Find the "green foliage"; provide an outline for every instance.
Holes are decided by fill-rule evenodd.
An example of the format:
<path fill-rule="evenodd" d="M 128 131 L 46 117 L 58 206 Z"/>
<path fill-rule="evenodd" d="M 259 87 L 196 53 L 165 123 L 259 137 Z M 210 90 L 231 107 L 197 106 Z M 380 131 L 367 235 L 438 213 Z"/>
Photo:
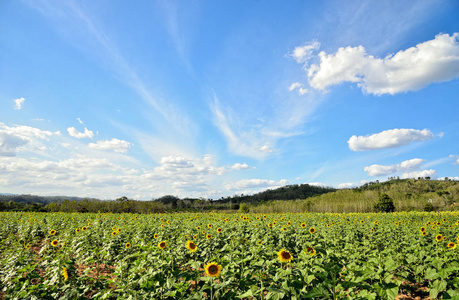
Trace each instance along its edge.
<path fill-rule="evenodd" d="M 380 195 L 378 203 L 377 202 L 374 206 L 374 209 L 378 212 L 384 212 L 388 213 L 393 212 L 395 211 L 395 207 L 393 201 L 386 193 Z"/>
<path fill-rule="evenodd" d="M 239 212 L 244 213 L 248 213 L 250 210 L 249 205 L 245 203 L 241 203 L 239 207 Z"/>

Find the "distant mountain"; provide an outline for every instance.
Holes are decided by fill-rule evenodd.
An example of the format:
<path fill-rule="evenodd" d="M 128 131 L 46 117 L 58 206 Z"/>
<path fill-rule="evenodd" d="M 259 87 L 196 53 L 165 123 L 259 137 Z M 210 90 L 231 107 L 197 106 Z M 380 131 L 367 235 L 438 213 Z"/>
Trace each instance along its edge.
<path fill-rule="evenodd" d="M 73 200 L 80 201 L 87 198 L 76 197 L 60 196 L 46 196 L 28 195 L 30 194 L 25 195 L 21 195 L 4 193 L 0 193 L 0 201 L 5 202 L 13 201 L 14 202 L 26 204 L 37 203 L 43 204 L 44 205 L 53 202 L 57 202 L 67 200 Z"/>

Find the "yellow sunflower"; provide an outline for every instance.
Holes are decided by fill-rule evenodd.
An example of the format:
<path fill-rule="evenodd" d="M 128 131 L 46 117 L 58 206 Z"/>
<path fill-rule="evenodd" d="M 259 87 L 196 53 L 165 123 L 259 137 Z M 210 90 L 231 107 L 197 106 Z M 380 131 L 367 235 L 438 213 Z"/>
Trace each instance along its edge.
<path fill-rule="evenodd" d="M 312 226 L 309 230 L 309 233 L 314 234 L 316 231 L 317 230 L 313 227 Z"/>
<path fill-rule="evenodd" d="M 457 245 L 453 242 L 449 242 L 447 246 L 451 249 L 455 249 Z"/>
<path fill-rule="evenodd" d="M 208 228 L 212 228 L 213 227 L 212 224 L 208 224 L 207 226 Z"/>
<path fill-rule="evenodd" d="M 154 236 L 154 239 L 156 239 L 158 238 L 158 234 L 154 234 L 153 238 Z"/>
<path fill-rule="evenodd" d="M 86 225 L 85 227 L 84 225 L 82 228 L 82 231 L 86 231 L 87 229 Z"/>
<path fill-rule="evenodd" d="M 316 251 L 312 246 L 308 246 L 310 247 L 307 247 L 306 251 L 309 255 L 313 256 L 316 255 Z"/>
<path fill-rule="evenodd" d="M 278 255 L 278 259 L 282 262 L 290 262 L 293 258 L 293 257 L 290 252 L 287 251 L 283 249 L 282 249 L 277 253 Z"/>
<path fill-rule="evenodd" d="M 443 236 L 440 234 L 438 234 L 438 236 L 437 234 L 435 238 L 437 242 L 439 242 L 443 240 Z"/>
<path fill-rule="evenodd" d="M 421 227 L 420 231 L 423 232 L 427 231 L 426 230 L 426 228 L 425 227 Z"/>
<path fill-rule="evenodd" d="M 186 244 L 186 248 L 192 252 L 195 252 L 197 249 L 197 245 L 192 241 L 187 241 Z"/>
<path fill-rule="evenodd" d="M 48 233 L 51 235 L 55 235 L 56 234 L 56 230 L 52 230 Z"/>
<path fill-rule="evenodd" d="M 205 272 L 207 276 L 214 277 L 219 277 L 222 269 L 222 266 L 216 263 L 212 262 L 213 263 L 208 263 L 205 267 Z"/>
<path fill-rule="evenodd" d="M 26 249 L 30 249 L 31 247 L 31 245 L 30 244 L 26 244 L 25 247 Z"/>
<path fill-rule="evenodd" d="M 197 235 L 193 235 L 193 239 L 197 239 Z"/>
<path fill-rule="evenodd" d="M 62 274 L 64 278 L 65 281 L 67 281 L 69 277 L 68 272 L 66 267 L 62 267 Z"/>
<path fill-rule="evenodd" d="M 129 242 L 125 244 L 125 246 L 126 248 L 130 248 L 131 246 L 131 244 Z"/>
<path fill-rule="evenodd" d="M 212 236 L 209 234 L 207 234 L 206 237 L 206 239 L 211 239 Z"/>
<path fill-rule="evenodd" d="M 305 223 L 301 223 L 301 227 L 304 228 L 306 228 L 306 224 Z"/>
<path fill-rule="evenodd" d="M 116 236 L 117 234 L 116 230 L 115 232 L 114 230 L 112 233 L 113 236 Z"/>
<path fill-rule="evenodd" d="M 165 248 L 167 245 L 168 244 L 164 241 L 162 241 L 159 243 L 158 244 L 159 249 L 161 249 L 161 250 Z"/>
<path fill-rule="evenodd" d="M 58 241 L 57 240 L 53 240 L 51 243 L 51 245 L 55 247 L 58 246 Z"/>
<path fill-rule="evenodd" d="M 217 232 L 220 233 L 222 232 L 222 228 L 217 228 Z"/>
<path fill-rule="evenodd" d="M 79 233 L 80 231 L 79 227 L 78 229 L 77 227 L 75 230 L 75 233 Z"/>

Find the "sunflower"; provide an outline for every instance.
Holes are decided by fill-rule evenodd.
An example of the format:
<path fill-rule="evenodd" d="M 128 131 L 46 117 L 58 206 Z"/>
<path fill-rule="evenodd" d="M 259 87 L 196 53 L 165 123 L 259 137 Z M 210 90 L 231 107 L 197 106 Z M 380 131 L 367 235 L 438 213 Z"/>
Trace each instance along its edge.
<path fill-rule="evenodd" d="M 75 233 L 79 233 L 80 231 L 79 227 L 78 229 L 77 227 L 75 230 Z"/>
<path fill-rule="evenodd" d="M 154 234 L 153 238 L 154 236 L 154 239 L 156 239 L 158 238 L 158 234 Z"/>
<path fill-rule="evenodd" d="M 217 228 L 217 232 L 220 233 L 222 232 L 222 228 Z"/>
<path fill-rule="evenodd" d="M 53 240 L 51 243 L 51 245 L 55 247 L 58 246 L 58 241 L 57 240 Z"/>
<path fill-rule="evenodd" d="M 130 248 L 131 246 L 131 244 L 129 242 L 125 244 L 125 246 L 126 248 Z"/>
<path fill-rule="evenodd" d="M 205 267 L 205 272 L 207 276 L 214 277 L 219 277 L 220 274 L 222 269 L 222 266 L 217 264 L 218 263 L 211 262 L 213 263 L 208 263 Z"/>
<path fill-rule="evenodd" d="M 161 249 L 161 250 L 165 248 L 167 245 L 168 244 L 164 241 L 162 241 L 159 243 L 158 244 L 159 249 Z"/>
<path fill-rule="evenodd" d="M 193 235 L 193 239 L 197 239 L 197 235 Z"/>
<path fill-rule="evenodd" d="M 212 228 L 212 224 L 208 224 L 207 226 L 208 228 Z"/>
<path fill-rule="evenodd" d="M 209 234 L 207 234 L 206 237 L 206 239 L 211 239 L 212 236 Z"/>
<path fill-rule="evenodd" d="M 371 228 L 371 232 L 374 232 L 376 230 L 373 228 Z"/>
<path fill-rule="evenodd" d="M 439 242 L 443 240 L 443 236 L 440 234 L 438 234 L 438 236 L 437 234 L 435 238 L 437 242 Z"/>
<path fill-rule="evenodd" d="M 309 230 L 309 233 L 314 234 L 316 231 L 317 230 L 313 227 L 312 226 Z"/>
<path fill-rule="evenodd" d="M 48 233 L 51 235 L 55 235 L 56 234 L 56 230 L 52 230 Z"/>
<path fill-rule="evenodd" d="M 263 244 L 262 243 L 262 241 L 260 240 L 256 243 L 259 245 Z"/>
<path fill-rule="evenodd" d="M 282 249 L 277 253 L 278 255 L 278 259 L 282 262 L 290 262 L 293 258 L 293 257 L 290 252 L 287 251 L 283 249 Z"/>
<path fill-rule="evenodd" d="M 423 232 L 427 231 L 426 230 L 426 228 L 425 227 L 421 227 L 420 231 Z"/>
<path fill-rule="evenodd" d="M 25 247 L 26 249 L 30 249 L 31 247 L 31 245 L 30 244 L 26 244 Z"/>
<path fill-rule="evenodd" d="M 273 224 L 272 223 L 268 223 L 267 227 L 268 226 L 270 228 L 274 227 L 273 226 Z"/>
<path fill-rule="evenodd" d="M 198 231 L 202 229 L 201 228 L 200 226 L 197 226 L 197 229 Z"/>
<path fill-rule="evenodd" d="M 160 227 L 163 228 L 164 228 L 164 224 L 161 224 Z"/>
<path fill-rule="evenodd" d="M 195 252 L 197 249 L 197 245 L 192 241 L 187 241 L 186 244 L 186 248 L 192 252 Z"/>
<path fill-rule="evenodd" d="M 306 228 L 306 224 L 305 223 L 301 223 L 301 227 L 304 228 Z"/>
<path fill-rule="evenodd" d="M 283 227 L 282 230 L 285 231 L 288 229 L 285 227 Z"/>
<path fill-rule="evenodd" d="M 313 256 L 316 255 L 316 251 L 312 246 L 308 246 L 310 247 L 307 247 L 306 252 L 310 254 L 309 255 Z"/>
<path fill-rule="evenodd" d="M 67 269 L 66 267 L 62 267 L 62 274 L 64 278 L 65 281 L 67 281 L 69 277 L 67 270 Z"/>
<path fill-rule="evenodd" d="M 428 234 L 426 233 L 428 232 L 424 231 L 420 233 L 424 236 Z"/>
<path fill-rule="evenodd" d="M 451 249 L 455 249 L 457 245 L 453 242 L 449 242 L 447 246 Z"/>
<path fill-rule="evenodd" d="M 117 234 L 116 230 L 115 232 L 114 230 L 112 233 L 113 236 L 116 236 Z"/>
<path fill-rule="evenodd" d="M 85 227 L 84 225 L 82 228 L 82 231 L 86 231 L 87 229 L 86 225 Z"/>

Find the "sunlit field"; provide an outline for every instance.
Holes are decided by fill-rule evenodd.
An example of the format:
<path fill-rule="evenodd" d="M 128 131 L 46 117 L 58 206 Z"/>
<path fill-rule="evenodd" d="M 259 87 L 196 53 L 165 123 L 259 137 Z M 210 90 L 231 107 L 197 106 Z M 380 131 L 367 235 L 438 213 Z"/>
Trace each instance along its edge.
<path fill-rule="evenodd" d="M 200 214 L 185 213 L 140 215 L 136 214 L 0 213 L 0 299 L 216 299 L 384 299 L 425 297 L 450 299 L 459 293 L 459 249 L 456 245 L 459 237 L 459 214 L 455 212 L 432 213 L 354 214 L 222 214 L 218 213 Z"/>

